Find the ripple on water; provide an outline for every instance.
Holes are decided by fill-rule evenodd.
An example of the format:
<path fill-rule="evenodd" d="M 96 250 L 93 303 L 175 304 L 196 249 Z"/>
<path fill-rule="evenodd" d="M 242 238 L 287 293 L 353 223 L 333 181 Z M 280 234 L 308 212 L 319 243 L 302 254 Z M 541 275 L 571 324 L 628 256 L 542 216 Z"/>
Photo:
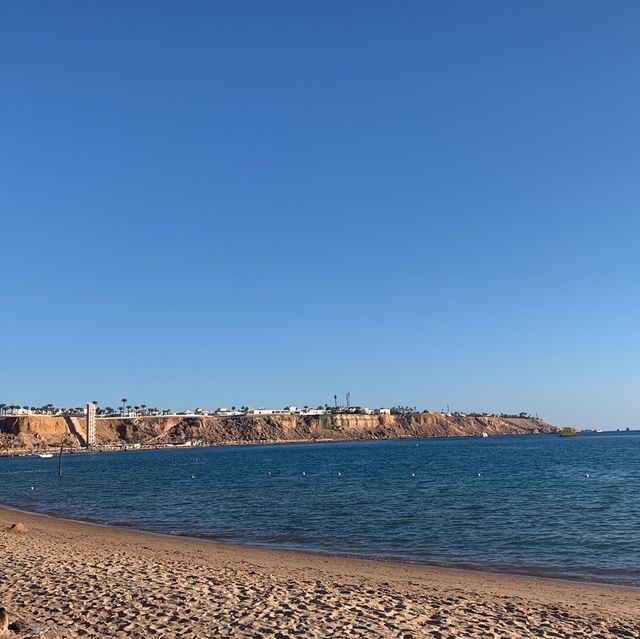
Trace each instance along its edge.
<path fill-rule="evenodd" d="M 640 586 L 640 548 L 635 541 L 640 524 L 640 435 L 622 434 L 563 439 L 547 436 L 444 440 L 404 441 L 215 448 L 193 451 L 175 450 L 66 456 L 64 480 L 57 478 L 57 459 L 24 458 L 0 459 L 0 502 L 49 514 L 240 543 L 338 553 L 606 581 Z"/>

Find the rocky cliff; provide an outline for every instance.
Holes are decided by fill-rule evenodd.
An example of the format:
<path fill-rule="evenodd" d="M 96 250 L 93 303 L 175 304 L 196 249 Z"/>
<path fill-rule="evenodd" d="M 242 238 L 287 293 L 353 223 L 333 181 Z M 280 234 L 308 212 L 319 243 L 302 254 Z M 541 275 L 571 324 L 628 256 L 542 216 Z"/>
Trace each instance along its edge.
<path fill-rule="evenodd" d="M 259 416 L 246 415 L 229 417 L 207 416 L 175 416 L 97 419 L 96 428 L 96 443 L 100 445 L 118 445 L 138 443 L 145 445 L 178 444 L 196 440 L 204 444 L 331 440 L 356 440 L 464 436 L 478 436 L 485 432 L 489 435 L 522 434 L 555 432 L 557 428 L 538 419 L 464 416 L 438 413 L 413 413 L 397 415 L 364 415 L 348 414 L 312 416 L 289 415 Z M 64 440 L 68 446 L 80 447 L 85 444 L 84 418 L 55 416 L 25 416 L 21 417 L 0 417 L 0 449 L 36 449 L 60 445 Z"/>

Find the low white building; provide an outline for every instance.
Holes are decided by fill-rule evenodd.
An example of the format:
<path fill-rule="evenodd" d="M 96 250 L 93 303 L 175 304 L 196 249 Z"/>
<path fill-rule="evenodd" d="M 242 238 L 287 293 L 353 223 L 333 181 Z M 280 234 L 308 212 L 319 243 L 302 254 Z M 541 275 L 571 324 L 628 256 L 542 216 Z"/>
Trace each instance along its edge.
<path fill-rule="evenodd" d="M 20 407 L 5 407 L 4 412 L 5 415 L 18 416 L 24 416 L 33 414 L 33 411 L 28 408 Z"/>
<path fill-rule="evenodd" d="M 230 409 L 226 408 L 218 408 L 214 413 L 215 415 L 220 416 L 236 416 L 244 414 L 240 411 Z"/>

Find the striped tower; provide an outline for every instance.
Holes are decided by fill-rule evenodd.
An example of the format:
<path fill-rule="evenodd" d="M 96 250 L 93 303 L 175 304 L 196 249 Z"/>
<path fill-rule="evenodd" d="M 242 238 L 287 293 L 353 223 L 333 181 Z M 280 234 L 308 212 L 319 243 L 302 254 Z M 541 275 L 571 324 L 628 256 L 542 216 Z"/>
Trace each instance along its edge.
<path fill-rule="evenodd" d="M 93 403 L 88 403 L 86 411 L 86 438 L 87 446 L 93 446 L 95 443 L 96 410 L 96 405 Z"/>

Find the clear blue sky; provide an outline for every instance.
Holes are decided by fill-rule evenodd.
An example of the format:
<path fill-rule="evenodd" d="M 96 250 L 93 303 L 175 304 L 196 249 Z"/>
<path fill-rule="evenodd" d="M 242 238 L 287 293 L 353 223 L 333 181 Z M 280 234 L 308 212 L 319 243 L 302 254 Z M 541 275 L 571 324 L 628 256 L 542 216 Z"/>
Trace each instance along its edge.
<path fill-rule="evenodd" d="M 640 383 L 640 209 L 640 4 L 630 1 L 416 2 L 80 2 L 4 2 L 0 7 L 0 191 L 2 284 L 0 402 L 73 405 L 97 398 L 104 407 L 121 399 L 176 409 L 227 405 L 318 405 L 350 390 L 353 403 L 370 406 L 404 404 L 435 410 L 531 411 L 559 424 L 640 427 L 637 396 Z"/>

